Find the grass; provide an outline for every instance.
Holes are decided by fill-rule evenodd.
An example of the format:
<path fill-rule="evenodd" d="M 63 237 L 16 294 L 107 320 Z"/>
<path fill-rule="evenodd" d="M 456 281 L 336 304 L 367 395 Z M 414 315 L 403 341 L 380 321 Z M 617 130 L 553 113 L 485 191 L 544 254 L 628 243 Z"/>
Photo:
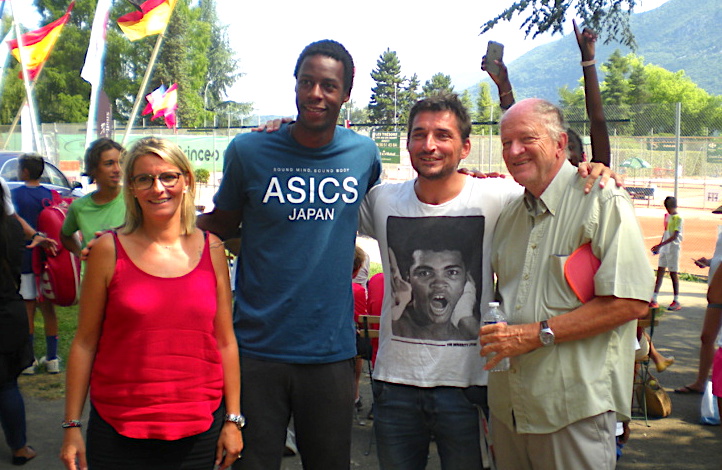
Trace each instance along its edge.
<path fill-rule="evenodd" d="M 369 277 L 369 279 L 374 275 L 383 271 L 381 263 L 372 262 L 370 263 L 368 279 Z"/>
<path fill-rule="evenodd" d="M 704 283 L 708 282 L 707 281 L 707 276 L 701 276 L 693 274 L 685 273 L 679 273 L 679 279 L 685 281 Z"/>
<path fill-rule="evenodd" d="M 23 394 L 44 399 L 58 399 L 64 397 L 65 385 L 65 376 L 64 369 L 67 361 L 69 348 L 75 334 L 77 326 L 77 317 L 78 305 L 68 307 L 55 307 L 59 328 L 58 355 L 61 359 L 61 373 L 52 375 L 46 373 L 42 368 L 38 368 L 35 375 L 31 376 L 20 375 L 19 382 Z M 35 339 L 34 343 L 35 355 L 38 359 L 45 355 L 46 350 L 43 318 L 38 310 L 35 316 Z"/>

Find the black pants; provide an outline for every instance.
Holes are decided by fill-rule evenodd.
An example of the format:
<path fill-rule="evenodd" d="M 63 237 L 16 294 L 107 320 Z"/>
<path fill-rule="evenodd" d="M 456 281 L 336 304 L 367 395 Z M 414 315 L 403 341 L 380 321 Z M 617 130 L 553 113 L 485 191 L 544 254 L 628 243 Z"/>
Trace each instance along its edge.
<path fill-rule="evenodd" d="M 91 404 L 87 435 L 87 453 L 89 470 L 212 470 L 214 466 L 216 446 L 224 420 L 225 408 L 223 403 L 214 414 L 214 419 L 210 429 L 202 433 L 177 440 L 169 441 L 154 439 L 134 439 L 120 435 L 115 429 L 102 419 Z"/>

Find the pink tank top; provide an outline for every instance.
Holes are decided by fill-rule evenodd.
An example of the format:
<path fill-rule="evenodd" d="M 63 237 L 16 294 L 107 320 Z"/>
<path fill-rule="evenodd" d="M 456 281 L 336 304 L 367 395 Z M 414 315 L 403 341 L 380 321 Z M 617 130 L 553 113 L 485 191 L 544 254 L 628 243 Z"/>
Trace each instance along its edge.
<path fill-rule="evenodd" d="M 133 264 L 114 233 L 117 258 L 114 274 L 109 285 L 102 330 L 90 379 L 90 399 L 98 414 L 120 434 L 132 438 L 173 440 L 201 433 L 209 429 L 212 422 L 212 413 L 219 407 L 222 396 L 223 376 L 220 354 L 215 335 L 214 323 L 216 312 L 216 279 L 207 234 L 200 262 L 190 273 L 176 278 L 160 278 L 144 272 Z"/>

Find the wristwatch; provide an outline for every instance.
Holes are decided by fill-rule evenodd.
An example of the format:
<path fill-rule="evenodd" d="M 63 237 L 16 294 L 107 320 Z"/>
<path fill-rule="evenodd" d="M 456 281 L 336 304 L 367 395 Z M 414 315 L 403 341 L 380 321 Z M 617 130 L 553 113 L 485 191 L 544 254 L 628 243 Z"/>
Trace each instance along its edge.
<path fill-rule="evenodd" d="M 554 333 L 548 324 L 546 320 L 540 321 L 539 339 L 544 347 L 553 345 L 555 341 L 555 337 Z"/>
<path fill-rule="evenodd" d="M 246 423 L 245 417 L 241 414 L 226 414 L 225 417 L 225 422 L 231 422 L 235 424 L 240 431 L 245 425 Z"/>

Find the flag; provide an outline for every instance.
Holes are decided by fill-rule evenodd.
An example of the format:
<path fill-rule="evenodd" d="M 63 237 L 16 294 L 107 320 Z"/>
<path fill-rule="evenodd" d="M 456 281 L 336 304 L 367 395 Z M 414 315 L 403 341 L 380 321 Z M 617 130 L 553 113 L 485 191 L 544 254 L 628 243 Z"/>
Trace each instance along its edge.
<path fill-rule="evenodd" d="M 71 11 L 75 3 L 73 0 L 70 4 L 65 14 L 57 20 L 37 30 L 27 33 L 22 36 L 22 40 L 23 58 L 21 59 L 17 38 L 7 42 L 14 57 L 20 62 L 25 64 L 30 80 L 34 80 L 40 70 L 49 56 L 55 43 L 61 32 L 63 27 L 69 19 Z"/>
<path fill-rule="evenodd" d="M 176 120 L 177 100 L 177 83 L 171 85 L 167 90 L 164 84 L 146 96 L 148 103 L 141 115 L 152 114 L 151 121 L 159 117 L 164 117 L 167 128 L 175 128 L 177 124 Z"/>
<path fill-rule="evenodd" d="M 122 16 L 117 20 L 118 24 L 129 40 L 134 41 L 153 35 L 163 33 L 172 14 L 176 0 L 148 0 L 140 5 L 142 11 L 135 11 Z"/>
<path fill-rule="evenodd" d="M 99 86 L 102 79 L 102 72 L 105 53 L 106 37 L 108 19 L 111 6 L 111 0 L 98 0 L 92 27 L 89 44 L 84 65 L 81 71 L 81 77 L 95 87 Z"/>

